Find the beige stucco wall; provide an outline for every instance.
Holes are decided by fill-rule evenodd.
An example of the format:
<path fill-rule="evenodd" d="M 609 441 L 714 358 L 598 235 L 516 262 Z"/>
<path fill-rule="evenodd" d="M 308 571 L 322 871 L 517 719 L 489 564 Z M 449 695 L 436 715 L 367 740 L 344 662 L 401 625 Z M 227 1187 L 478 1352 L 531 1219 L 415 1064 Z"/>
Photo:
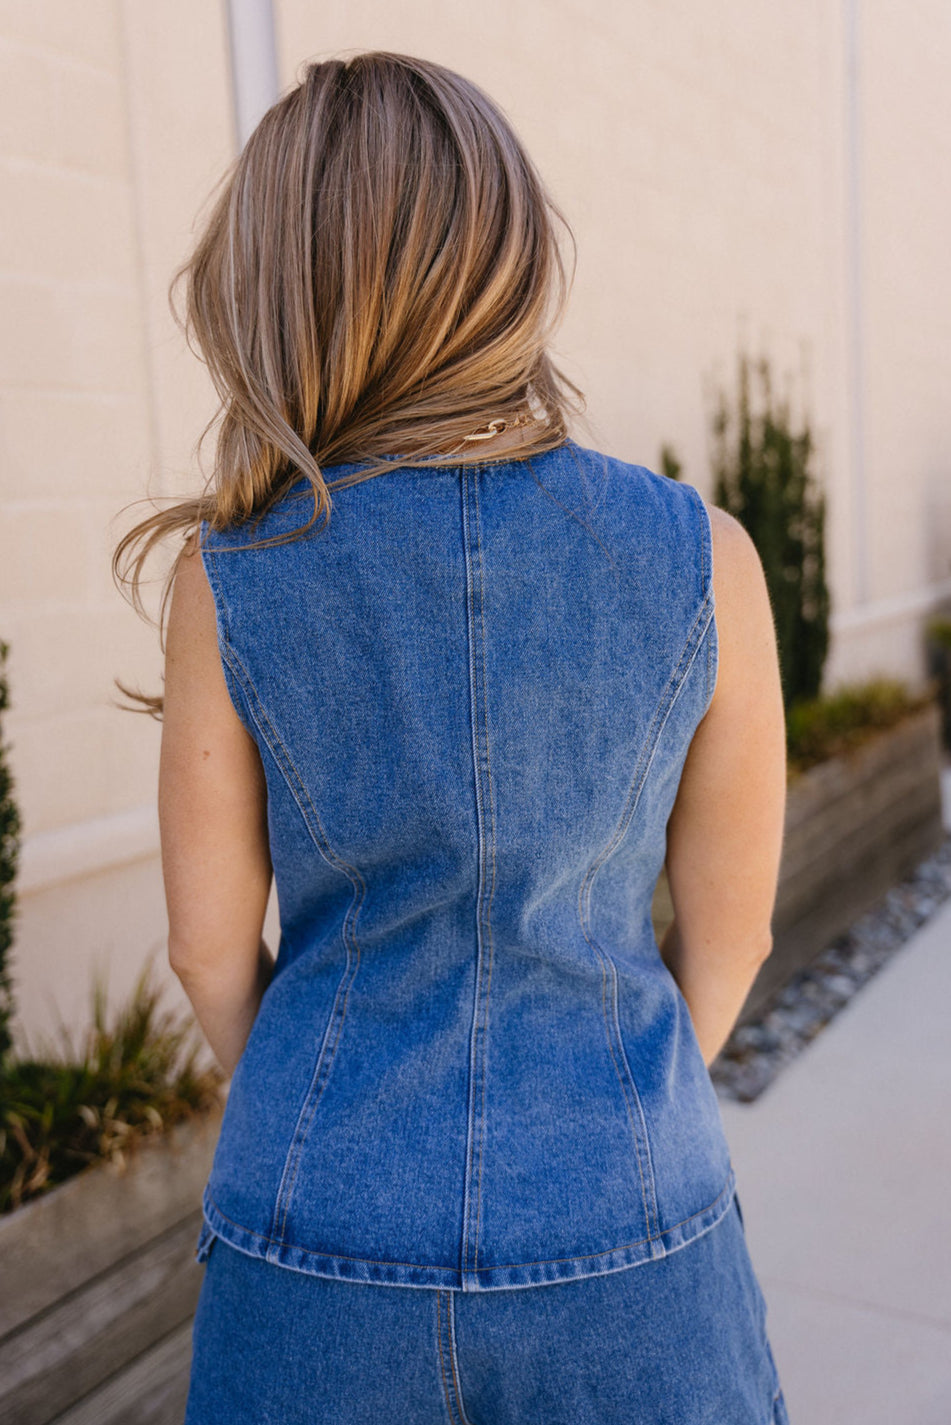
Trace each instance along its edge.
<path fill-rule="evenodd" d="M 951 438 L 945 396 L 951 338 L 947 252 L 951 13 L 942 0 L 777 6 L 770 0 L 721 0 L 720 5 L 634 0 L 592 8 L 570 0 L 464 3 L 275 0 L 280 84 L 292 85 L 303 61 L 368 47 L 419 53 L 464 71 L 498 98 L 523 136 L 578 237 L 578 273 L 556 354 L 588 395 L 590 424 L 578 438 L 656 469 L 662 441 L 674 443 L 687 479 L 709 492 L 707 440 L 710 381 L 732 382 L 738 342 L 771 353 L 778 376 L 802 368 L 828 497 L 833 640 L 826 685 L 884 670 L 916 681 L 924 670 L 918 632 L 928 608 L 951 597 Z M 91 965 L 107 962 L 115 995 L 126 990 L 150 949 L 163 956 L 165 928 L 155 810 L 159 724 L 116 709 L 112 677 L 157 689 L 162 664 L 154 631 L 135 617 L 113 588 L 107 562 L 116 537 L 145 507 L 122 510 L 130 501 L 198 487 L 193 447 L 214 405 L 207 379 L 167 314 L 165 290 L 204 199 L 234 150 L 225 3 L 48 0 L 0 5 L 0 192 L 7 212 L 0 257 L 5 316 L 0 344 L 0 636 L 9 640 L 12 711 L 4 720 L 25 828 L 15 969 L 21 1026 L 31 1032 L 52 1027 L 50 1004 L 77 1027 L 86 1017 Z M 266 934 L 277 944 L 273 901 Z M 857 88 L 848 78 L 855 45 Z"/>
<path fill-rule="evenodd" d="M 148 716 L 118 711 L 114 677 L 151 691 L 160 689 L 161 659 L 155 631 L 137 617 L 114 588 L 109 565 L 114 542 L 149 506 L 130 502 L 194 486 L 193 444 L 213 408 L 204 369 L 188 354 L 167 310 L 165 288 L 188 243 L 195 212 L 233 150 L 224 14 L 217 4 L 166 3 L 160 7 L 103 0 L 48 0 L 0 7 L 0 199 L 4 210 L 0 270 L 4 312 L 0 337 L 0 633 L 11 645 L 8 672 L 12 709 L 3 720 L 23 825 L 17 935 L 12 967 L 22 1035 L 52 1032 L 58 1014 L 76 1030 L 88 1020 L 92 966 L 107 970 L 114 999 L 126 993 L 150 950 L 163 971 L 165 926 L 155 802 L 160 726 Z M 170 1000 L 184 1001 L 177 983 L 166 971 Z"/>
<path fill-rule="evenodd" d="M 889 662 L 900 662 L 899 644 L 906 646 L 905 665 L 917 657 L 916 614 L 936 586 L 951 592 L 951 421 L 946 393 L 951 372 L 951 293 L 947 258 L 951 221 L 951 89 L 947 81 L 951 47 L 951 9 L 940 0 L 925 0 L 905 11 L 882 0 L 873 0 L 868 11 L 863 57 L 866 71 L 864 79 L 862 269 L 865 296 L 864 345 L 865 480 L 869 492 L 867 534 L 867 622 L 854 642 L 858 658 L 871 643 L 876 622 L 881 631 L 877 645 Z"/>

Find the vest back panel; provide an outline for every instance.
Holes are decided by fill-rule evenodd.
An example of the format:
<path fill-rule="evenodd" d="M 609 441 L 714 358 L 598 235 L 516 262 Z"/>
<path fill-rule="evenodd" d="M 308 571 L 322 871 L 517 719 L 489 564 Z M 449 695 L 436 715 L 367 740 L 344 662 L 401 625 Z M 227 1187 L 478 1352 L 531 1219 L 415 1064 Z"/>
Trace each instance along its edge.
<path fill-rule="evenodd" d="M 717 662 L 710 520 L 695 488 L 569 442 L 539 457 L 449 468 L 420 463 L 335 491 L 330 526 L 264 549 L 243 547 L 302 527 L 314 505 L 303 479 L 258 522 L 222 533 L 202 524 L 203 559 L 215 600 L 222 667 L 235 708 L 259 748 L 267 779 L 269 836 L 282 927 L 275 971 L 233 1077 L 205 1197 L 199 1261 L 216 1233 L 248 1252 L 317 1275 L 468 1290 L 535 1285 L 661 1258 L 711 1226 L 729 1209 L 735 1184 L 718 1105 L 681 992 L 660 957 L 650 915 L 670 815 L 690 741 L 712 698 Z M 328 482 L 355 467 L 328 469 Z"/>

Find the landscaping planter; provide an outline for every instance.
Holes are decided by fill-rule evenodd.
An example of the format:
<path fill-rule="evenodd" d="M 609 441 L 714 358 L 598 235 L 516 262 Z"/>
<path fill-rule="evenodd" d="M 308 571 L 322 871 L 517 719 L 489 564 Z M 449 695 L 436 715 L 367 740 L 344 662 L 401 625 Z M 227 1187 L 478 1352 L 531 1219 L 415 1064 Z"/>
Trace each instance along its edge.
<path fill-rule="evenodd" d="M 857 748 L 806 770 L 788 786 L 782 858 L 773 921 L 774 949 L 761 968 L 738 1018 L 740 1024 L 755 1018 L 775 991 L 822 951 L 857 918 L 937 847 L 943 838 L 940 775 L 942 759 L 941 720 L 938 704 L 932 703 L 890 728 L 876 732 Z M 655 934 L 660 939 L 674 915 L 665 876 L 661 875 L 653 905 Z"/>
<path fill-rule="evenodd" d="M 193 1259 L 201 1218 L 201 1193 L 209 1172 L 221 1122 L 221 1107 L 136 1146 L 123 1173 L 110 1162 L 96 1165 L 0 1219 L 0 1255 L 3 1289 L 0 1301 L 0 1425 L 92 1425 L 181 1425 L 190 1359 L 190 1326 L 204 1272 Z"/>
<path fill-rule="evenodd" d="M 941 711 L 943 744 L 951 752 L 951 644 L 931 637 L 926 643 L 929 674 L 935 681 L 938 701 Z"/>

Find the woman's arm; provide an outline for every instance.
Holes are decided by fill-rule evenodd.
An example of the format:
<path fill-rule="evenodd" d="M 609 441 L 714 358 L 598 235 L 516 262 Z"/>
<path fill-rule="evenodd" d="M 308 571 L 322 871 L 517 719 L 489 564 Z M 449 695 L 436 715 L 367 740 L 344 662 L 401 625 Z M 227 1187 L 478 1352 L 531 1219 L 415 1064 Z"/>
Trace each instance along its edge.
<path fill-rule="evenodd" d="M 661 945 L 661 954 L 678 983 L 689 1008 L 705 1062 L 709 1066 L 725 1043 L 760 967 L 773 945 L 771 922 L 777 888 L 784 829 L 786 789 L 786 733 L 776 634 L 765 577 L 756 547 L 741 524 L 724 510 L 708 505 L 713 535 L 713 573 L 719 653 L 717 679 L 712 701 L 691 743 L 668 826 L 666 868 L 675 917 Z"/>
<path fill-rule="evenodd" d="M 272 877 L 268 839 L 266 782 L 258 750 L 231 703 L 218 652 L 213 598 L 193 536 L 176 572 L 167 627 L 164 702 L 158 799 L 163 872 L 169 924 L 169 963 L 183 986 L 212 1049 L 229 1078 L 242 1053 L 275 964 L 261 937 Z"/>

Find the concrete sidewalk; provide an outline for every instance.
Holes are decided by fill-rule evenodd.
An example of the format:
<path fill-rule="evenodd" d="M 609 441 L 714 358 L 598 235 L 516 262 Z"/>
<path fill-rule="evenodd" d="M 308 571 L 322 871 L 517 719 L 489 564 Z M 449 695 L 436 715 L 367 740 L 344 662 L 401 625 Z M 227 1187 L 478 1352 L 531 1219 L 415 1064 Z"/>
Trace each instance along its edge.
<path fill-rule="evenodd" d="M 948 1425 L 951 1420 L 951 907 L 948 900 L 753 1104 L 720 1103 L 733 1157 L 750 1250 L 768 1305 L 768 1328 L 793 1425 Z"/>

